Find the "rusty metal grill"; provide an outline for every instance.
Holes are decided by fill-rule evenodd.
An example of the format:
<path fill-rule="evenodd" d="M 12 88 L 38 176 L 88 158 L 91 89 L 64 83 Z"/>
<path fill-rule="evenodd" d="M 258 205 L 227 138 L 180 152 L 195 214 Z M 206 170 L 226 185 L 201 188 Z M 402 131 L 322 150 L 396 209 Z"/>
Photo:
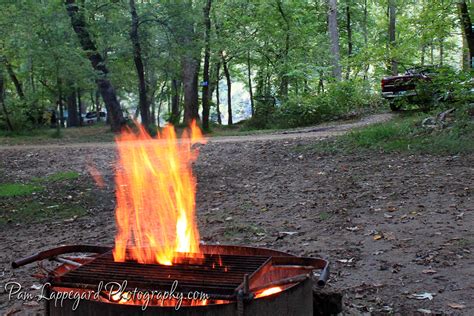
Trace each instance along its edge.
<path fill-rule="evenodd" d="M 96 289 L 101 281 L 105 283 L 112 282 L 117 282 L 121 284 L 125 279 L 127 283 L 127 288 L 131 290 L 138 289 L 152 291 L 169 290 L 174 281 L 178 281 L 177 291 L 186 293 L 192 291 L 199 291 L 208 294 L 212 297 L 227 296 L 235 295 L 237 288 L 242 284 L 245 274 L 252 275 L 262 267 L 270 260 L 270 256 L 257 256 L 218 254 L 205 254 L 203 259 L 198 264 L 191 261 L 178 263 L 170 266 L 155 264 L 140 264 L 132 261 L 122 262 L 115 262 L 110 251 L 96 257 L 92 261 L 53 279 L 51 283 L 55 286 Z"/>

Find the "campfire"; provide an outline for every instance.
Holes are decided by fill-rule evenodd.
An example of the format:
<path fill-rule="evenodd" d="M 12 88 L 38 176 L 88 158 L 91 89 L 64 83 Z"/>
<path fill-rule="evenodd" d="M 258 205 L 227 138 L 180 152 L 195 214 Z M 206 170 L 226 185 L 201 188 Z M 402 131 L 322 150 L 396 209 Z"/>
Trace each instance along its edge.
<path fill-rule="evenodd" d="M 47 313 L 53 315 L 93 315 L 114 314 L 131 315 L 151 313 L 174 314 L 179 310 L 180 315 L 272 315 L 279 314 L 312 315 L 312 280 L 319 271 L 318 285 L 324 286 L 329 275 L 328 263 L 323 259 L 299 258 L 279 251 L 257 248 L 200 244 L 195 208 L 196 179 L 192 171 L 192 164 L 198 157 L 198 145 L 207 142 L 194 121 L 178 140 L 173 126 L 167 125 L 154 139 L 139 125 L 136 131 L 128 130 L 117 137 L 118 159 L 116 170 L 116 215 L 117 233 L 114 247 L 82 245 L 61 246 L 12 263 L 14 268 L 39 260 L 50 259 L 60 262 L 59 266 L 43 271 L 41 278 L 48 285 L 48 294 L 57 297 L 67 297 L 59 306 L 55 300 L 46 300 Z"/>

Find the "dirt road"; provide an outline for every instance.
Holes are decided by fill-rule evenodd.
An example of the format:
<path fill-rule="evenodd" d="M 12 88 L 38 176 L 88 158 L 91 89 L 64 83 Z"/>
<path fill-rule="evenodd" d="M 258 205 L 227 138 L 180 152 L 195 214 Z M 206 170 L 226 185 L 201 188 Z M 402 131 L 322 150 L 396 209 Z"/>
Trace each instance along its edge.
<path fill-rule="evenodd" d="M 474 187 L 474 156 L 438 156 L 361 152 L 348 155 L 319 153 L 312 149 L 319 138 L 339 134 L 368 121 L 333 126 L 324 126 L 325 130 L 305 130 L 279 134 L 250 136 L 244 141 L 231 137 L 211 139 L 202 149 L 194 170 L 198 179 L 197 212 L 202 242 L 267 247 L 298 255 L 329 258 L 333 274 L 328 286 L 344 293 L 346 310 L 353 314 L 372 313 L 378 315 L 398 313 L 408 315 L 428 313 L 439 315 L 473 315 L 474 243 L 474 205 L 472 192 Z M 113 145 L 87 146 L 81 145 L 2 148 L 0 166 L 1 182 L 28 182 L 34 177 L 43 177 L 59 171 L 77 171 L 82 175 L 76 180 L 50 183 L 44 192 L 37 193 L 32 199 L 42 203 L 52 203 L 64 206 L 75 202 L 88 211 L 80 217 L 46 219 L 41 221 L 11 222 L 0 226 L 0 310 L 22 314 L 42 312 L 42 305 L 10 299 L 2 288 L 7 281 L 19 282 L 29 291 L 34 292 L 31 286 L 39 282 L 30 275 L 39 270 L 34 264 L 14 271 L 10 267 L 11 260 L 62 244 L 82 243 L 112 245 L 115 233 L 113 167 L 115 156 Z M 92 162 L 103 175 L 106 186 L 102 189 L 95 188 L 86 167 Z M 13 200 L 3 199 L 0 203 L 3 214 L 13 214 Z M 375 121 L 388 119 L 387 115 L 375 116 Z"/>

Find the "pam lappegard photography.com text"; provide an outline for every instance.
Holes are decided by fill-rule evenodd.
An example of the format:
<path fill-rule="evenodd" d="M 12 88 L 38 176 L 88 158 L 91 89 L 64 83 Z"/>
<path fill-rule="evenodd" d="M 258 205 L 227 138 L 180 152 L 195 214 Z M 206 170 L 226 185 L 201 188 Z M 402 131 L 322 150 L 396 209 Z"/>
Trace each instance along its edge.
<path fill-rule="evenodd" d="M 204 301 L 209 299 L 209 295 L 200 291 L 192 291 L 185 293 L 177 291 L 178 285 L 178 280 L 174 281 L 169 290 L 162 291 L 154 290 L 143 291 L 136 288 L 133 289 L 127 288 L 127 282 L 125 279 L 122 283 L 114 282 L 105 283 L 101 281 L 95 290 L 83 291 L 72 290 L 50 291 L 51 283 L 45 283 L 38 289 L 40 293 L 28 291 L 18 282 L 7 282 L 4 287 L 9 300 L 28 301 L 54 301 L 55 306 L 63 306 L 64 300 L 70 300 L 74 301 L 72 307 L 73 311 L 77 309 L 82 300 L 99 300 L 104 297 L 111 302 L 120 302 L 124 303 L 131 302 L 141 304 L 144 311 L 152 302 L 161 306 L 168 305 L 174 306 L 177 311 L 182 306 L 183 300 L 192 301 Z M 173 304 L 166 304 L 169 300 Z"/>

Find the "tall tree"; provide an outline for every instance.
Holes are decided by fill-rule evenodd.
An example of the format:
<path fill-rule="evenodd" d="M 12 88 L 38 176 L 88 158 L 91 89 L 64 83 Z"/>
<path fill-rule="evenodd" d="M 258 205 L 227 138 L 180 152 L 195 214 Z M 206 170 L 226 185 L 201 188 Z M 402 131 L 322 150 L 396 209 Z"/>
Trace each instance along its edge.
<path fill-rule="evenodd" d="M 227 89 L 227 100 L 228 120 L 228 126 L 233 125 L 233 121 L 232 102 L 232 83 L 229 69 L 228 65 L 228 61 L 225 56 L 223 52 L 221 54 L 224 73 L 225 77 L 226 77 Z"/>
<path fill-rule="evenodd" d="M 171 113 L 169 121 L 173 124 L 178 124 L 180 119 L 180 109 L 179 105 L 180 101 L 180 92 L 181 82 L 177 79 L 173 79 L 171 83 L 172 88 L 171 105 Z"/>
<path fill-rule="evenodd" d="M 84 51 L 88 52 L 88 57 L 94 69 L 99 73 L 96 82 L 105 104 L 111 119 L 111 128 L 115 133 L 120 131 L 125 121 L 123 116 L 123 112 L 117 97 L 115 89 L 107 76 L 109 72 L 102 56 L 98 51 L 96 46 L 87 28 L 84 15 L 74 0 L 66 0 L 65 3 L 67 12 L 71 20 L 72 26 L 79 39 L 81 45 Z"/>
<path fill-rule="evenodd" d="M 133 58 L 138 78 L 139 104 L 141 120 L 142 124 L 147 128 L 151 124 L 149 100 L 147 94 L 147 84 L 145 78 L 145 73 L 143 61 L 142 56 L 142 52 L 138 30 L 140 21 L 137 12 L 135 2 L 134 0 L 130 0 L 129 5 L 131 17 L 132 23 L 131 21 L 130 37 L 133 47 Z"/>
<path fill-rule="evenodd" d="M 348 49 L 348 56 L 349 60 L 348 64 L 347 69 L 346 79 L 349 79 L 350 75 L 351 68 L 350 65 L 350 58 L 352 57 L 353 51 L 352 27 L 351 22 L 351 10 L 350 5 L 348 0 L 346 3 L 346 29 L 347 33 Z"/>
<path fill-rule="evenodd" d="M 75 127 L 79 126 L 78 106 L 77 102 L 76 91 L 72 84 L 68 84 L 69 92 L 67 96 L 67 108 L 68 112 L 67 121 L 67 126 L 70 127 Z"/>
<path fill-rule="evenodd" d="M 333 75 L 336 80 L 339 81 L 342 79 L 342 72 L 340 62 L 340 54 L 339 37 L 337 17 L 337 0 L 328 0 L 329 7 L 328 16 L 328 23 L 329 37 L 331 45 L 331 49 L 333 68 Z"/>
<path fill-rule="evenodd" d="M 203 109 L 202 116 L 202 126 L 204 130 L 209 130 L 210 99 L 211 98 L 210 91 L 210 76 L 209 72 L 210 62 L 210 40 L 211 22 L 210 18 L 211 4 L 211 0 L 207 0 L 205 7 L 203 8 L 204 16 L 204 25 L 205 29 L 204 38 L 205 43 L 204 54 L 203 77 L 202 94 L 202 105 Z"/>
<path fill-rule="evenodd" d="M 13 131 L 13 126 L 10 120 L 9 114 L 6 107 L 5 102 L 5 88 L 4 79 L 3 68 L 0 62 L 0 102 L 5 120 L 7 125 L 8 130 Z"/>
<path fill-rule="evenodd" d="M 469 67 L 472 68 L 474 67 L 474 33 L 472 24 L 467 3 L 465 0 L 461 0 L 463 1 L 458 2 L 458 6 L 459 14 L 462 25 L 463 33 L 467 46 L 469 53 L 469 59 L 470 63 Z"/>
<path fill-rule="evenodd" d="M 397 9 L 396 4 L 396 0 L 389 0 L 388 3 L 389 29 L 388 27 L 389 42 L 388 44 L 390 56 L 390 68 L 392 75 L 398 75 L 398 63 L 396 59 L 393 54 L 394 54 L 394 50 L 396 45 L 396 13 Z"/>

